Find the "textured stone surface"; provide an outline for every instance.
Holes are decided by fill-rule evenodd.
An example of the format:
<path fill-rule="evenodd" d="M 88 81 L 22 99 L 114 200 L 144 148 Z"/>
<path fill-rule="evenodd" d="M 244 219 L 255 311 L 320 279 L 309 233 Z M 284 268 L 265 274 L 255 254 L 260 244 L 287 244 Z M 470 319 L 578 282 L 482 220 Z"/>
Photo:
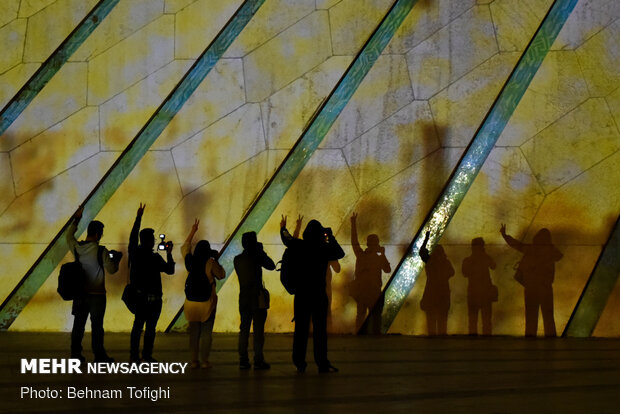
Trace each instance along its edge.
<path fill-rule="evenodd" d="M 58 0 L 20 0 L 16 3 L 20 3 L 19 8 L 19 17 L 28 17 L 40 11 L 48 6 L 53 3 L 58 2 Z"/>
<path fill-rule="evenodd" d="M 521 1 L 505 0 L 497 0 L 491 3 L 490 8 L 495 26 L 500 51 L 504 52 L 509 51 L 523 51 L 531 38 L 541 23 L 549 8 L 553 0 L 525 0 Z"/>
<path fill-rule="evenodd" d="M 555 123 L 541 132 L 529 141 L 522 145 L 522 149 L 535 175 L 546 193 L 553 191 L 619 150 L 620 150 L 620 134 L 606 104 L 605 100 L 600 98 L 594 98 L 587 101 L 574 110 L 568 113 Z"/>
<path fill-rule="evenodd" d="M 374 30 L 386 14 L 393 3 L 391 0 L 343 0 L 329 10 L 330 23 L 332 40 L 332 46 L 334 55 L 356 55 Z"/>
<path fill-rule="evenodd" d="M 40 64 L 19 64 L 0 75 L 0 107 L 4 108 L 5 105 L 12 99 L 22 86 L 38 68 Z"/>
<path fill-rule="evenodd" d="M 265 150 L 265 140 L 263 134 L 260 108 L 258 104 L 247 104 L 189 139 L 172 150 L 175 165 L 183 193 L 186 194 L 211 181 L 228 170 Z"/>
<path fill-rule="evenodd" d="M 0 140 L 0 150 L 5 151 L 11 149 L 47 129 L 86 105 L 87 81 L 87 65 L 83 63 L 67 63 L 60 70 L 2 136 Z M 48 108 L 56 108 L 53 112 Z"/>
<path fill-rule="evenodd" d="M 315 7 L 314 0 L 267 0 L 262 6 L 233 43 L 226 52 L 224 57 L 242 57 L 251 52 L 255 49 L 314 11 Z"/>
<path fill-rule="evenodd" d="M 607 26 L 620 17 L 620 2 L 613 0 L 579 0 L 551 49 L 574 49 L 580 46 L 587 40 L 598 33 L 601 29 Z"/>
<path fill-rule="evenodd" d="M 17 18 L 20 5 L 20 0 L 6 0 L 0 3 L 0 27 L 12 21 Z"/>
<path fill-rule="evenodd" d="M 615 90 L 620 82 L 620 42 L 617 41 L 620 37 L 620 21 L 616 20 L 615 22 L 591 38 L 577 49 L 577 56 L 592 97 L 604 96 Z"/>
<path fill-rule="evenodd" d="M 414 101 L 392 116 L 379 124 L 343 148 L 347 163 L 361 193 L 365 193 L 377 185 L 408 167 L 439 148 L 439 143 L 435 127 L 430 109 L 426 101 Z"/>
<path fill-rule="evenodd" d="M 272 149 L 279 148 L 291 148 L 300 136 L 304 128 L 320 105 L 333 89 L 351 62 L 352 57 L 335 56 L 330 58 L 314 70 L 306 74 L 277 92 L 261 103 L 261 107 L 268 146 Z"/>
<path fill-rule="evenodd" d="M 43 8 L 28 19 L 28 28 L 24 51 L 24 63 L 45 61 L 49 56 L 62 42 L 97 3 L 97 0 L 59 0 L 48 6 Z"/>
<path fill-rule="evenodd" d="M 116 45 L 89 61 L 88 84 L 88 105 L 96 105 L 101 104 L 128 87 L 164 66 L 173 59 L 174 51 L 174 16 L 164 15 Z"/>
<path fill-rule="evenodd" d="M 165 0 L 165 13 L 176 13 L 183 9 L 184 8 L 197 1 L 198 0 Z"/>
<path fill-rule="evenodd" d="M 416 100 L 429 98 L 494 55 L 498 51 L 491 16 L 487 7 L 477 5 L 412 49 L 407 54 L 407 62 Z"/>
<path fill-rule="evenodd" d="M 405 59 L 402 55 L 382 55 L 378 59 L 333 125 L 324 140 L 321 146 L 327 148 L 338 148 L 342 147 L 406 105 L 412 102 L 414 98 L 409 80 Z"/>
<path fill-rule="evenodd" d="M 0 28 L 0 42 L 3 46 L 3 50 L 0 53 L 0 73 L 4 72 L 20 63 L 22 59 L 23 46 L 25 37 L 27 22 L 25 19 L 17 19 Z"/>
<path fill-rule="evenodd" d="M 243 59 L 246 85 L 246 94 L 249 102 L 257 102 L 262 100 L 326 60 L 331 54 L 331 47 L 329 33 L 329 25 L 327 12 L 317 11 L 297 23 L 252 52 Z"/>
<path fill-rule="evenodd" d="M 8 207 L 15 197 L 15 191 L 13 178 L 12 174 L 10 158 L 8 153 L 0 153 L 0 192 L 3 196 L 0 200 L 0 215 Z"/>
<path fill-rule="evenodd" d="M 12 158 L 16 193 L 19 195 L 48 180 L 99 152 L 99 121 L 97 108 L 88 107 L 81 110 L 18 147 L 10 153 Z"/>
<path fill-rule="evenodd" d="M 570 51 L 559 52 L 549 52 L 537 73 L 498 140 L 497 145 L 520 145 L 527 140 L 548 126 L 566 113 L 585 101 L 588 97 L 588 87 L 583 78 L 583 74 L 574 52 Z"/>

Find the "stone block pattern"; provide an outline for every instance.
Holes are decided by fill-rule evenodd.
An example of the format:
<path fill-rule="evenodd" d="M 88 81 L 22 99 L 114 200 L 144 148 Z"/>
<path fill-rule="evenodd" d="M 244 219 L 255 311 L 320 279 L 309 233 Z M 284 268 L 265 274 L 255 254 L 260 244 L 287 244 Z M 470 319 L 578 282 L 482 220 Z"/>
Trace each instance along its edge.
<path fill-rule="evenodd" d="M 284 251 L 278 236 L 280 216 L 287 215 L 291 232 L 299 215 L 304 225 L 314 217 L 333 230 L 347 254 L 331 277 L 331 332 L 356 332 L 355 258 L 351 246 L 350 214 L 357 211 L 359 240 L 365 249 L 367 235 L 377 235 L 394 270 L 552 1 L 526 0 L 419 0 L 259 235 L 269 255 L 277 262 Z M 619 3 L 614 0 L 580 0 L 440 242 L 456 272 L 450 282 L 449 334 L 468 334 L 467 281 L 460 270 L 463 259 L 471 254 L 471 239 L 482 236 L 497 265 L 490 275 L 500 294 L 493 306 L 493 334 L 524 335 L 523 290 L 512 277 L 521 255 L 506 245 L 499 234 L 500 223 L 506 223 L 509 234 L 529 244 L 539 228 L 547 227 L 564 258 L 557 265 L 554 285 L 556 326 L 562 332 L 620 209 L 620 118 Z M 393 2 L 384 0 L 268 0 L 97 217 L 107 225 L 102 243 L 125 253 L 129 230 L 140 202 L 148 204 L 142 224 L 164 234 L 180 248 L 195 218 L 202 220 L 195 240 L 208 239 L 214 248 L 221 248 L 242 217 Z M 0 296 L 5 297 L 242 2 L 238 1 L 173 0 L 122 0 L 114 10 L 1 138 L 0 144 L 0 234 L 0 259 L 6 264 Z M 0 36 L 9 47 L 0 52 L 0 102 L 6 102 L 94 3 L 65 0 L 8 1 L 0 5 Z M 12 326 L 16 330 L 71 330 L 70 310 L 55 294 L 57 269 Z M 273 297 L 266 329 L 271 332 L 291 332 L 292 297 L 284 291 L 275 272 L 265 272 L 265 282 Z M 426 335 L 426 318 L 419 306 L 426 279 L 422 274 L 389 332 Z M 108 278 L 107 330 L 130 331 L 130 315 L 119 298 L 127 278 L 126 256 L 118 274 Z M 175 246 L 176 274 L 163 277 L 164 303 L 159 329 L 164 329 L 181 306 L 186 272 L 179 251 Z M 238 279 L 233 274 L 220 292 L 216 331 L 238 330 Z M 612 319 L 620 303 L 616 292 L 595 335 L 618 336 L 620 327 Z M 64 27 L 51 28 L 51 17 Z M 382 273 L 384 286 L 391 275 Z"/>

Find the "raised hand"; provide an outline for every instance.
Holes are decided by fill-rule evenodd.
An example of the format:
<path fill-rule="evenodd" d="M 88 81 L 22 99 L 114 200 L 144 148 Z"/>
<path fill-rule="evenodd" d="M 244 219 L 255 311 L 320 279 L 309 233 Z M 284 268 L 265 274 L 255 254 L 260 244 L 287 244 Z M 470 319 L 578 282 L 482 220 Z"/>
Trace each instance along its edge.
<path fill-rule="evenodd" d="M 296 226 L 300 228 L 302 224 L 303 220 L 303 216 L 299 215 L 298 216 L 298 217 L 296 221 Z"/>
<path fill-rule="evenodd" d="M 282 215 L 281 218 L 280 226 L 281 228 L 285 228 L 287 223 L 287 217 L 286 215 Z"/>
<path fill-rule="evenodd" d="M 355 223 L 358 215 L 356 212 L 353 212 L 351 217 L 350 219 L 352 223 Z"/>
<path fill-rule="evenodd" d="M 199 224 L 200 221 L 196 218 L 194 223 L 191 228 L 191 232 L 194 233 L 197 231 Z"/>
<path fill-rule="evenodd" d="M 144 210 L 146 206 L 146 204 L 144 204 L 140 203 L 140 205 L 137 211 L 137 216 L 141 217 L 143 214 Z"/>
<path fill-rule="evenodd" d="M 502 223 L 500 227 L 500 234 L 505 235 L 506 233 L 506 224 Z"/>

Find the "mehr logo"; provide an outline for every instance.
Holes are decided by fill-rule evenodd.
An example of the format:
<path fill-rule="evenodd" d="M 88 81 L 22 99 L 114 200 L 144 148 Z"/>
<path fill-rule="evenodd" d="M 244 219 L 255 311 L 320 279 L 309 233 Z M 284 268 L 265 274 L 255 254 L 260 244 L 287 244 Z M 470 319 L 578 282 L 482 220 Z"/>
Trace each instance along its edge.
<path fill-rule="evenodd" d="M 52 359 L 46 358 L 30 359 L 30 360 L 22 358 L 21 361 L 21 373 L 23 374 L 27 373 L 40 374 L 51 374 L 82 373 L 80 366 L 80 359 Z"/>

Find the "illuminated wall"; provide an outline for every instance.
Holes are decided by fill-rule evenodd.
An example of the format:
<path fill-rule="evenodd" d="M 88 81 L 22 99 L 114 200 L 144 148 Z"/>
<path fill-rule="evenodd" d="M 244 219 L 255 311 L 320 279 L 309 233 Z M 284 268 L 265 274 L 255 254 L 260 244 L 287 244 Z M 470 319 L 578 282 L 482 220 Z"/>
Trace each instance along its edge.
<path fill-rule="evenodd" d="M 360 240 L 364 248 L 367 234 L 377 234 L 394 269 L 455 165 L 552 1 L 548 0 L 419 0 L 259 236 L 274 260 L 283 254 L 278 234 L 279 215 L 288 213 L 291 230 L 298 214 L 333 228 L 347 254 L 332 282 L 332 331 L 355 332 L 356 304 L 350 291 L 356 261 L 350 246 L 350 214 L 357 210 Z M 448 333 L 467 334 L 466 280 L 459 270 L 473 237 L 483 237 L 498 266 L 491 276 L 499 289 L 499 300 L 494 306 L 494 334 L 523 335 L 523 291 L 512 277 L 519 254 L 505 245 L 498 232 L 500 223 L 506 223 L 510 234 L 528 242 L 540 227 L 548 227 L 564 257 L 558 264 L 554 286 L 556 325 L 561 333 L 620 210 L 620 81 L 620 4 L 614 0 L 580 0 L 441 241 L 457 272 L 450 282 L 452 304 L 449 315 Z M 220 247 L 303 130 L 318 105 L 325 98 L 391 5 L 391 0 L 268 0 L 97 217 L 106 224 L 103 244 L 124 252 L 138 204 L 147 203 L 143 224 L 164 233 L 180 247 L 195 217 L 202 221 L 197 235 Z M 227 0 L 122 0 L 0 139 L 0 222 L 1 298 L 8 294 L 199 55 L 242 2 Z M 0 37 L 6 46 L 0 53 L 0 102 L 4 105 L 97 1 L 9 0 L 0 3 Z M 70 305 L 56 295 L 56 270 L 12 325 L 13 330 L 70 330 Z M 108 277 L 107 331 L 129 331 L 132 317 L 119 299 L 128 277 L 126 257 L 119 273 Z M 285 292 L 275 272 L 265 272 L 265 283 L 273 295 L 267 331 L 292 331 L 292 297 Z M 421 277 L 389 332 L 425 335 L 425 316 L 418 306 L 426 278 Z M 182 304 L 186 272 L 176 248 L 177 273 L 164 278 L 164 306 L 158 328 L 164 329 Z M 237 279 L 233 274 L 220 292 L 216 331 L 238 330 Z M 618 291 L 612 297 L 595 335 L 620 336 L 620 326 L 612 322 L 620 304 Z"/>

